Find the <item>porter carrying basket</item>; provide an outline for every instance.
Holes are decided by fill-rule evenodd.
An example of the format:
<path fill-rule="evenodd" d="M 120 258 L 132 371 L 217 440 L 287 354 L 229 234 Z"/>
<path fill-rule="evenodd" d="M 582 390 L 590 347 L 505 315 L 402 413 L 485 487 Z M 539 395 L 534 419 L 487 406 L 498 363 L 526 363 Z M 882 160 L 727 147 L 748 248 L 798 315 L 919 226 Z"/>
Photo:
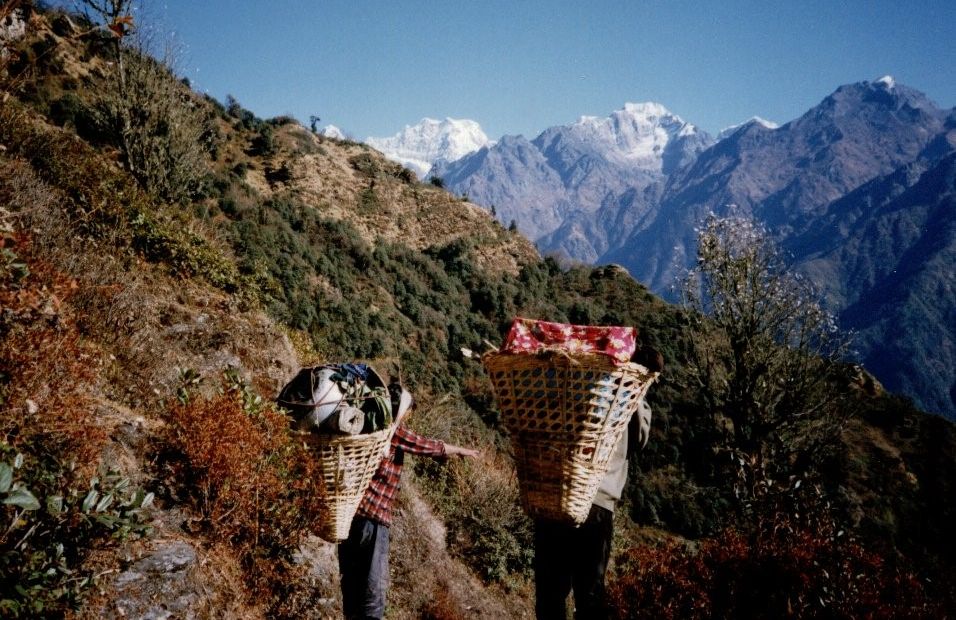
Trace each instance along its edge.
<path fill-rule="evenodd" d="M 312 481 L 324 498 L 319 517 L 319 535 L 330 543 L 347 539 L 354 515 L 374 474 L 386 453 L 395 428 L 386 382 L 373 368 L 364 364 L 341 364 L 303 369 L 296 378 L 302 385 L 289 383 L 280 395 L 280 403 L 291 411 L 298 421 L 299 435 L 315 459 L 319 475 Z M 327 429 L 315 415 L 325 407 L 330 420 L 334 418 L 333 409 L 340 406 L 360 407 L 366 415 L 363 432 L 347 434 Z M 330 389 L 336 387 L 322 372 L 328 369 L 335 370 L 342 389 Z"/>
<path fill-rule="evenodd" d="M 504 426 L 509 432 L 514 451 L 522 506 L 531 517 L 581 524 L 586 518 L 601 482 L 607 472 L 610 459 L 640 401 L 657 375 L 643 366 L 593 350 L 569 352 L 560 346 L 545 346 L 518 352 L 506 346 L 504 351 L 485 354 L 483 361 L 491 380 Z"/>

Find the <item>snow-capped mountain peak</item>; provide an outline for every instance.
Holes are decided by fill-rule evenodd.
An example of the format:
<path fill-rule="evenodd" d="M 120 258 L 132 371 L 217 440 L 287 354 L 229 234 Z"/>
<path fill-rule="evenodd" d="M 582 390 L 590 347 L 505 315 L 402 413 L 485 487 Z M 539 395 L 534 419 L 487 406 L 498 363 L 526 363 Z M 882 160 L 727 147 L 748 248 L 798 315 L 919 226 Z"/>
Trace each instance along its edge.
<path fill-rule="evenodd" d="M 406 125 L 404 129 L 393 136 L 385 138 L 370 137 L 365 140 L 367 144 L 380 151 L 387 157 L 410 168 L 423 178 L 435 164 L 453 161 L 492 143 L 477 122 L 471 120 L 446 118 L 442 121 L 424 117 L 420 122 L 414 125 Z"/>
<path fill-rule="evenodd" d="M 641 168 L 660 168 L 662 153 L 669 142 L 678 137 L 690 136 L 698 133 L 697 128 L 666 109 L 663 105 L 654 102 L 628 103 L 622 109 L 616 110 L 606 117 L 582 116 L 579 120 L 563 129 L 583 146 L 609 159 Z"/>
<path fill-rule="evenodd" d="M 895 85 L 895 79 L 890 75 L 885 75 L 875 81 L 875 83 L 883 85 L 888 89 L 892 89 Z"/>
<path fill-rule="evenodd" d="M 341 129 L 334 125 L 330 124 L 321 129 L 319 133 L 326 137 L 342 140 L 347 139 L 344 133 Z"/>

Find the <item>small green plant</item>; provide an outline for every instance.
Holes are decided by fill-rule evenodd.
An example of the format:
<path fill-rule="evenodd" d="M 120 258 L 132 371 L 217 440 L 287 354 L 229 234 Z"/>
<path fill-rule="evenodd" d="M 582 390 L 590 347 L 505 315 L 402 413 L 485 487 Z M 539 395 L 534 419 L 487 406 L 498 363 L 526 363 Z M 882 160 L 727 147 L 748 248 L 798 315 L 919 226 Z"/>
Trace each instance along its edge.
<path fill-rule="evenodd" d="M 378 210 L 380 203 L 377 195 L 373 187 L 369 186 L 360 194 L 360 207 L 363 213 L 372 213 Z"/>
<path fill-rule="evenodd" d="M 95 576 L 83 567 L 83 560 L 89 551 L 110 541 L 148 534 L 149 526 L 145 524 L 144 513 L 152 504 L 154 495 L 132 485 L 130 480 L 113 471 L 104 471 L 90 481 L 86 489 L 78 489 L 68 482 L 72 472 L 71 468 L 60 469 L 54 464 L 43 465 L 34 459 L 31 467 L 25 467 L 27 457 L 17 451 L 13 457 L 0 461 L 0 490 L 3 532 L 0 536 L 0 615 L 12 617 L 30 617 L 59 615 L 78 606 L 84 594 L 95 581 Z M 3 444 L 1 450 L 9 455 L 15 453 L 9 445 Z"/>
<path fill-rule="evenodd" d="M 15 282 L 21 280 L 29 275 L 29 269 L 25 262 L 21 261 L 16 253 L 10 249 L 5 247 L 0 247 L 0 280 Z"/>
<path fill-rule="evenodd" d="M 23 455 L 19 453 L 15 457 L 13 463 L 0 462 L 0 491 L 4 496 L 2 503 L 6 505 L 11 505 L 27 512 L 39 509 L 40 504 L 36 497 L 20 482 L 14 482 L 14 472 L 21 468 L 23 463 Z M 14 521 L 19 520 L 19 513 Z"/>
<path fill-rule="evenodd" d="M 178 368 L 177 387 L 176 395 L 179 402 L 182 406 L 188 404 L 192 392 L 201 382 L 202 378 L 193 368 Z"/>

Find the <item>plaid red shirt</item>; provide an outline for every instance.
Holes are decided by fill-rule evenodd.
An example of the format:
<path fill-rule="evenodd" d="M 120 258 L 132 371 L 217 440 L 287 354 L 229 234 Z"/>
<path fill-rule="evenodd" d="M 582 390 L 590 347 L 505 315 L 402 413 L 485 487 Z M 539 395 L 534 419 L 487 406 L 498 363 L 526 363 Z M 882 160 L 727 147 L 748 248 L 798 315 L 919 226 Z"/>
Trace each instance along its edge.
<path fill-rule="evenodd" d="M 446 457 L 445 442 L 424 437 L 402 425 L 397 428 L 392 438 L 388 456 L 383 458 L 369 485 L 357 510 L 357 515 L 390 526 L 392 517 L 392 506 L 399 490 L 405 453 L 438 457 Z"/>

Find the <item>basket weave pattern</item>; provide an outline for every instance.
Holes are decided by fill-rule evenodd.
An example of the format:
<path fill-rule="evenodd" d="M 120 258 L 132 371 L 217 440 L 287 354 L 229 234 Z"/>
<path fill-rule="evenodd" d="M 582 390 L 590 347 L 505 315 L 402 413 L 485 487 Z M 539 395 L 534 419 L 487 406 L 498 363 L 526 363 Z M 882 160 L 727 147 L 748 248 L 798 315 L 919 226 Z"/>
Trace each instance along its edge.
<path fill-rule="evenodd" d="M 391 439 L 392 429 L 387 428 L 374 433 L 354 435 L 303 433 L 302 437 L 310 449 L 319 465 L 327 499 L 320 515 L 320 536 L 331 543 L 347 539 L 354 515 L 369 484 L 385 453 L 385 449 Z"/>
<path fill-rule="evenodd" d="M 482 358 L 491 379 L 504 425 L 509 431 L 514 450 L 522 504 L 529 516 L 580 524 L 586 519 L 600 483 L 607 471 L 610 458 L 641 398 L 656 376 L 642 366 L 632 363 L 616 366 L 605 355 L 570 355 L 561 353 L 525 354 L 491 353 Z"/>

